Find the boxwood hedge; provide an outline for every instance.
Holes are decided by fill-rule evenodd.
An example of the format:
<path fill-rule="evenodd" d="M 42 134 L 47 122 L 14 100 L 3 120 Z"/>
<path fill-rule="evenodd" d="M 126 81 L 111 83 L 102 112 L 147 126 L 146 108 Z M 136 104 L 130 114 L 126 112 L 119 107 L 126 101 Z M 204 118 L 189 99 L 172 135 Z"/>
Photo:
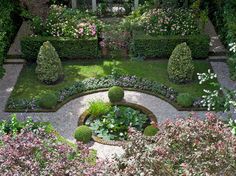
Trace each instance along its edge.
<path fill-rule="evenodd" d="M 91 78 L 79 81 L 68 87 L 59 90 L 55 93 L 57 97 L 57 105 L 62 104 L 68 101 L 71 97 L 76 96 L 81 94 L 99 89 L 109 88 L 113 86 L 119 86 L 127 89 L 143 91 L 150 94 L 161 97 L 170 102 L 176 105 L 176 98 L 179 93 L 175 90 L 160 83 L 142 78 L 134 76 L 127 75 L 123 75 L 116 77 L 113 75 L 109 75 L 104 77 L 98 78 Z M 25 111 L 33 111 L 37 112 L 42 110 L 39 105 L 39 99 L 15 99 L 12 97 L 11 99 L 10 97 L 6 106 L 6 111 L 10 112 L 11 111 L 18 111 L 16 112 Z M 201 100 L 196 99 L 194 102 L 193 107 L 197 108 L 201 108 Z"/>
<path fill-rule="evenodd" d="M 169 35 L 167 36 L 151 36 L 139 31 L 134 31 L 133 33 L 133 37 L 132 41 L 133 45 L 133 51 L 134 55 L 138 56 L 153 57 L 162 57 L 169 58 L 172 52 L 177 45 L 181 43 L 186 42 L 190 48 L 192 52 L 192 57 L 195 58 L 208 58 L 209 46 L 210 39 L 207 35 L 203 34 L 187 36 L 182 36 L 178 35 L 174 36 Z"/>
<path fill-rule="evenodd" d="M 28 61 L 35 62 L 39 51 L 40 46 L 46 41 L 50 41 L 51 43 L 55 48 L 60 58 L 94 58 L 98 56 L 98 38 L 96 37 L 88 39 L 75 39 L 56 37 L 51 37 L 36 36 L 32 37 L 26 37 L 21 40 L 21 44 L 22 56 Z"/>

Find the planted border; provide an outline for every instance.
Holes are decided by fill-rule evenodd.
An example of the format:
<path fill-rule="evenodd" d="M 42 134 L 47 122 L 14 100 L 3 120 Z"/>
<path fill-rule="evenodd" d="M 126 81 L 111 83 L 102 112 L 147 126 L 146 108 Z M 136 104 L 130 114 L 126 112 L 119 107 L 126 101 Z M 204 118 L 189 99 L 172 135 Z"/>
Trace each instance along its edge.
<path fill-rule="evenodd" d="M 206 58 L 208 57 L 209 49 L 210 37 L 204 34 L 195 35 L 183 36 L 179 35 L 169 36 L 151 36 L 139 31 L 134 31 L 133 34 L 133 49 L 134 55 L 136 55 L 154 58 L 156 57 L 161 58 L 166 58 L 170 57 L 171 54 L 175 47 L 179 44 L 186 42 L 190 48 L 192 52 L 192 57 L 195 58 Z"/>
<path fill-rule="evenodd" d="M 55 48 L 59 56 L 59 57 L 64 58 L 71 58 L 69 59 L 78 58 L 94 58 L 98 57 L 98 38 L 96 37 L 91 38 L 87 39 L 74 39 L 58 37 L 50 37 L 36 36 L 34 37 L 26 37 L 21 40 L 22 56 L 24 58 L 28 61 L 33 62 L 35 62 L 40 48 L 44 42 L 49 41 Z"/>
<path fill-rule="evenodd" d="M 157 117 L 148 109 L 140 105 L 128 102 L 122 101 L 124 102 L 114 103 L 110 104 L 113 105 L 118 105 L 130 107 L 136 110 L 138 110 L 145 114 L 149 119 L 157 124 Z M 109 145 L 122 146 L 128 143 L 128 141 L 111 141 L 105 140 L 101 138 L 94 135 L 92 137 L 94 141 L 102 144 Z M 88 118 L 89 113 L 87 109 L 86 111 L 83 112 L 79 118 L 78 125 L 78 126 L 83 125 L 84 125 L 86 121 Z"/>
<path fill-rule="evenodd" d="M 175 107 L 178 111 L 198 111 L 207 110 L 200 105 L 200 101 L 196 100 L 191 108 L 182 108 L 176 103 L 176 98 L 178 94 L 175 90 L 157 82 L 134 76 L 122 75 L 124 76 L 115 77 L 110 75 L 105 77 L 97 78 L 92 78 L 77 82 L 73 85 L 69 87 L 63 89 L 57 92 L 56 96 L 58 97 L 57 104 L 54 108 L 50 109 L 43 109 L 39 107 L 38 102 L 40 100 L 34 99 L 30 100 L 18 99 L 20 100 L 14 99 L 9 99 L 5 109 L 6 112 L 55 112 L 65 104 L 70 101 L 81 96 L 102 91 L 107 91 L 110 87 L 114 86 L 118 86 L 122 87 L 126 90 L 131 90 L 141 92 L 155 96 L 160 98 L 166 101 Z"/>

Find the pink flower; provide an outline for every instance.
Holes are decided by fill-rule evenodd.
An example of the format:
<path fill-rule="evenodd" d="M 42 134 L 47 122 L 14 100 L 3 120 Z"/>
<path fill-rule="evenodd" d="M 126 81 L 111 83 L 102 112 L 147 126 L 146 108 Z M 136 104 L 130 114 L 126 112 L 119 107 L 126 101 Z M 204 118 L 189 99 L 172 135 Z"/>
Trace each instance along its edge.
<path fill-rule="evenodd" d="M 83 28 L 79 28 L 79 34 L 83 34 L 84 30 Z"/>

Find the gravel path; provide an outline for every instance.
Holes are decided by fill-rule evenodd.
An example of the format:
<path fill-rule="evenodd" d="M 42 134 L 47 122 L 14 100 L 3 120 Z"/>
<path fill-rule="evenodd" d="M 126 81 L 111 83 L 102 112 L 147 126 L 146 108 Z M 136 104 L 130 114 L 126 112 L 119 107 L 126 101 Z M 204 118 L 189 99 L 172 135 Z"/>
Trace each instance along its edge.
<path fill-rule="evenodd" d="M 65 105 L 56 112 L 52 113 L 17 113 L 18 118 L 22 120 L 29 116 L 33 118 L 36 121 L 47 121 L 51 122 L 54 127 L 60 134 L 68 139 L 73 141 L 73 132 L 77 126 L 78 118 L 88 107 L 89 102 L 96 100 L 101 100 L 108 101 L 107 92 L 101 92 L 84 96 L 71 101 Z M 130 102 L 139 104 L 146 107 L 150 110 L 157 116 L 158 122 L 162 122 L 168 118 L 173 120 L 179 116 L 184 117 L 188 116 L 191 113 L 183 111 L 181 112 L 176 110 L 173 106 L 157 97 L 138 92 L 130 91 L 125 91 L 125 99 Z M 20 71 L 22 69 L 22 65 L 5 65 L 6 74 L 2 80 L 0 80 L 0 120 L 7 119 L 10 114 L 3 111 L 7 100 L 15 84 Z M 121 147 L 117 147 L 104 145 L 96 143 L 93 143 L 91 147 L 98 151 L 98 157 L 103 158 L 109 158 L 113 154 L 122 154 L 123 150 Z M 212 63 L 213 68 L 217 72 L 219 80 L 223 85 L 231 86 L 235 86 L 235 83 L 229 81 L 224 77 L 227 76 L 226 65 L 223 63 Z M 205 112 L 195 112 L 202 118 Z M 219 69 L 224 71 L 218 71 Z"/>
<path fill-rule="evenodd" d="M 219 83 L 224 87 L 225 87 L 232 90 L 236 88 L 236 81 L 233 81 L 231 80 L 229 75 L 230 75 L 228 67 L 226 63 L 224 62 L 211 62 L 212 67 L 214 71 L 215 74 L 216 72 L 218 79 Z"/>

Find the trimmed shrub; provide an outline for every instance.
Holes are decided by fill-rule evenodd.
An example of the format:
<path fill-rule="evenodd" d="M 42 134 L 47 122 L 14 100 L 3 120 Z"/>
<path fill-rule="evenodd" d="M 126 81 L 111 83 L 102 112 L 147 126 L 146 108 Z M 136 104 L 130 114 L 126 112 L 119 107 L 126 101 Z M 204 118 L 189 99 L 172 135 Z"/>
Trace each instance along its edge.
<path fill-rule="evenodd" d="M 191 115 L 194 117 L 188 118 L 179 118 L 175 120 L 168 120 L 160 125 L 160 130 L 156 136 L 147 138 L 145 137 L 139 132 L 132 131 L 129 138 L 130 144 L 124 146 L 125 151 L 124 155 L 115 157 L 110 163 L 110 165 L 102 165 L 106 168 L 103 169 L 106 175 L 118 175 L 122 172 L 122 175 L 140 175 L 141 172 L 144 175 L 160 175 L 158 176 L 171 175 L 175 176 L 178 175 L 226 175 L 231 176 L 235 175 L 236 161 L 236 150 L 235 152 L 236 141 L 235 137 L 231 132 L 231 128 L 217 117 L 211 113 L 207 113 L 205 118 L 201 119 L 196 115 Z"/>
<path fill-rule="evenodd" d="M 192 52 L 192 57 L 195 58 L 206 58 L 208 57 L 209 49 L 209 44 L 210 40 L 209 36 L 201 34 L 197 35 L 181 36 L 182 35 L 166 36 L 152 36 L 145 34 L 142 32 L 133 31 L 133 52 L 135 56 L 156 57 L 163 58 L 169 57 L 176 46 L 181 43 L 186 42 L 190 48 Z"/>
<path fill-rule="evenodd" d="M 89 143 L 87 142 L 91 141 L 92 137 L 92 130 L 87 126 L 85 125 L 81 125 L 83 126 L 78 126 L 80 127 L 76 128 L 74 135 L 75 139 L 78 141 L 80 141 L 84 143 Z"/>
<path fill-rule="evenodd" d="M 147 136 L 155 136 L 157 134 L 158 130 L 157 128 L 152 125 L 147 126 L 144 130 L 144 135 Z"/>
<path fill-rule="evenodd" d="M 88 110 L 90 115 L 93 117 L 98 117 L 104 115 L 110 111 L 111 109 L 111 105 L 102 101 L 92 101 L 94 102 L 90 102 L 90 105 Z"/>
<path fill-rule="evenodd" d="M 92 38 L 88 39 L 73 39 L 57 37 L 47 37 L 38 36 L 34 37 L 26 37 L 21 40 L 21 44 L 23 59 L 24 57 L 27 61 L 34 62 L 36 61 L 37 55 L 41 45 L 46 41 L 49 41 L 55 48 L 60 58 L 96 58 L 98 55 L 98 41 L 97 37 Z"/>
<path fill-rule="evenodd" d="M 55 107 L 57 103 L 58 98 L 57 97 L 55 94 L 47 94 L 43 95 L 41 99 L 39 101 L 39 106 L 42 108 L 51 109 Z"/>
<path fill-rule="evenodd" d="M 170 80 L 176 83 L 184 83 L 192 81 L 194 72 L 194 66 L 192 61 L 191 52 L 190 48 L 188 47 L 186 43 L 182 43 L 182 44 L 177 45 L 172 54 L 169 60 L 167 69 L 169 77 Z"/>
<path fill-rule="evenodd" d="M 51 43 L 47 41 L 48 42 L 44 42 L 40 49 L 37 60 L 36 74 L 37 74 L 39 80 L 47 84 L 51 84 L 55 83 L 58 79 L 62 78 L 63 74 L 63 70 L 60 59 L 55 49 L 51 44 Z"/>
<path fill-rule="evenodd" d="M 123 88 L 122 88 L 118 86 L 114 86 L 110 88 L 108 92 L 108 96 L 110 101 L 113 102 L 117 102 L 121 101 L 124 97 L 124 92 Z"/>
<path fill-rule="evenodd" d="M 185 107 L 191 107 L 193 104 L 193 97 L 188 93 L 180 93 L 177 97 L 177 102 L 180 106 Z"/>

